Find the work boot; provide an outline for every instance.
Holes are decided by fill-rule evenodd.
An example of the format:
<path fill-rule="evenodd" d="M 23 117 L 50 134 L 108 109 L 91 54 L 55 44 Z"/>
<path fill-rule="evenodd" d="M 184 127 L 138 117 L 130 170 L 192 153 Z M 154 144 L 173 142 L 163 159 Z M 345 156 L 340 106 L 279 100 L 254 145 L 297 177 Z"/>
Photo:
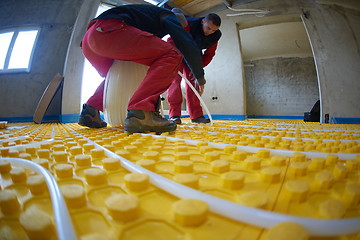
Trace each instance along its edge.
<path fill-rule="evenodd" d="M 86 104 L 83 104 L 83 108 L 78 122 L 79 125 L 88 127 L 93 128 L 102 128 L 107 126 L 107 123 L 100 118 L 100 115 L 99 110 L 98 110 L 95 108 Z"/>
<path fill-rule="evenodd" d="M 169 119 L 179 125 L 183 123 L 182 122 L 180 116 L 174 116 Z"/>
<path fill-rule="evenodd" d="M 125 120 L 124 130 L 133 133 L 137 132 L 139 133 L 148 131 L 150 132 L 154 132 L 158 133 L 175 131 L 177 127 L 177 124 L 162 117 L 158 111 L 133 110 L 128 110 L 127 118 Z"/>
<path fill-rule="evenodd" d="M 191 119 L 191 122 L 194 123 L 209 123 L 210 121 L 211 120 L 204 117 L 205 116 L 200 116 L 200 117 L 193 119 Z"/>

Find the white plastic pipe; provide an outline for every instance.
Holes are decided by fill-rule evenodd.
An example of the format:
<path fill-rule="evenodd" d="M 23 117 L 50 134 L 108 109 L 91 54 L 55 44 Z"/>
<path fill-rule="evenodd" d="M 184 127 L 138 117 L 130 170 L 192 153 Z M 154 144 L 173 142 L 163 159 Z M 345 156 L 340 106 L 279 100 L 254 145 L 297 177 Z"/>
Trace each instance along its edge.
<path fill-rule="evenodd" d="M 57 235 L 59 240 L 75 240 L 77 239 L 67 207 L 60 190 L 55 179 L 46 169 L 39 165 L 31 161 L 25 159 L 17 158 L 0 158 L 0 161 L 7 161 L 16 166 L 24 167 L 30 169 L 39 174 L 43 176 L 48 187 L 50 193 L 50 197 L 52 202 L 52 207 L 54 214 Z"/>
<path fill-rule="evenodd" d="M 178 72 L 178 73 L 185 81 L 195 94 L 201 103 L 204 108 L 206 112 L 209 117 L 211 126 L 213 125 L 213 122 L 212 117 L 205 103 L 202 99 L 198 92 L 197 91 L 192 85 L 188 79 L 179 71 Z"/>
<path fill-rule="evenodd" d="M 238 221 L 263 228 L 269 228 L 283 222 L 294 222 L 299 224 L 306 228 L 310 235 L 315 236 L 335 236 L 356 233 L 360 231 L 360 218 L 349 218 L 337 220 L 322 220 L 311 218 L 299 217 L 277 213 L 255 208 L 248 207 L 209 195 L 196 190 L 177 183 L 171 180 L 161 176 L 135 164 L 128 160 L 116 154 L 96 143 L 88 139 L 87 140 L 98 148 L 103 150 L 106 156 L 118 159 L 123 167 L 129 171 L 132 172 L 144 173 L 148 175 L 152 184 L 172 195 L 182 198 L 192 198 L 201 200 L 207 203 L 211 211 L 225 217 Z M 153 137 L 160 137 L 158 136 L 150 135 Z"/>

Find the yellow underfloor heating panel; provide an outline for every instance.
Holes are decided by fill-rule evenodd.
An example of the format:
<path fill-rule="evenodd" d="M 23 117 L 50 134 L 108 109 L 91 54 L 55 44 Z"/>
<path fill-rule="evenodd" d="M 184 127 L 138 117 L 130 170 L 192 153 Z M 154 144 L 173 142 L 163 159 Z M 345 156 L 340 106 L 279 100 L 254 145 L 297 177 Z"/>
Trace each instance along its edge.
<path fill-rule="evenodd" d="M 0 239 L 55 239 L 68 240 L 72 239 L 91 240 L 236 240 L 326 239 L 341 240 L 360 239 L 360 125 L 334 125 L 304 122 L 299 120 L 273 120 L 215 121 L 211 124 L 193 124 L 186 118 L 174 133 L 153 134 L 130 134 L 119 128 L 90 129 L 76 124 L 63 124 L 3 123 L 0 132 Z"/>

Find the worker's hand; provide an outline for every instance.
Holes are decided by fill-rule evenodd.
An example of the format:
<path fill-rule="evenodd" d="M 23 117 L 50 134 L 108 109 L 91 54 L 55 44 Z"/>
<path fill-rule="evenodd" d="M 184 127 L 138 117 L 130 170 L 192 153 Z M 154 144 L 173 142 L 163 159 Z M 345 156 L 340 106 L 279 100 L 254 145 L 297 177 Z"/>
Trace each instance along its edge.
<path fill-rule="evenodd" d="M 205 86 L 205 84 L 201 85 L 200 85 L 198 81 L 196 79 L 194 86 L 195 88 L 198 92 L 200 96 L 203 94 Z"/>
<path fill-rule="evenodd" d="M 205 88 L 205 84 L 203 85 L 199 85 L 198 92 L 201 97 L 203 93 Z"/>

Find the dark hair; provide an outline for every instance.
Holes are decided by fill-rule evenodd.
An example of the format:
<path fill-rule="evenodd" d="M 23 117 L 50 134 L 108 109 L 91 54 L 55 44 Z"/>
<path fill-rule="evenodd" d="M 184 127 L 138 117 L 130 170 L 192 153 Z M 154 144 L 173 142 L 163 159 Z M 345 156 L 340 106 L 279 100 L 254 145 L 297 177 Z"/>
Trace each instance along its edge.
<path fill-rule="evenodd" d="M 209 14 L 204 18 L 208 21 L 210 21 L 215 25 L 219 27 L 220 27 L 221 23 L 221 19 L 218 15 L 214 13 L 211 13 Z"/>

